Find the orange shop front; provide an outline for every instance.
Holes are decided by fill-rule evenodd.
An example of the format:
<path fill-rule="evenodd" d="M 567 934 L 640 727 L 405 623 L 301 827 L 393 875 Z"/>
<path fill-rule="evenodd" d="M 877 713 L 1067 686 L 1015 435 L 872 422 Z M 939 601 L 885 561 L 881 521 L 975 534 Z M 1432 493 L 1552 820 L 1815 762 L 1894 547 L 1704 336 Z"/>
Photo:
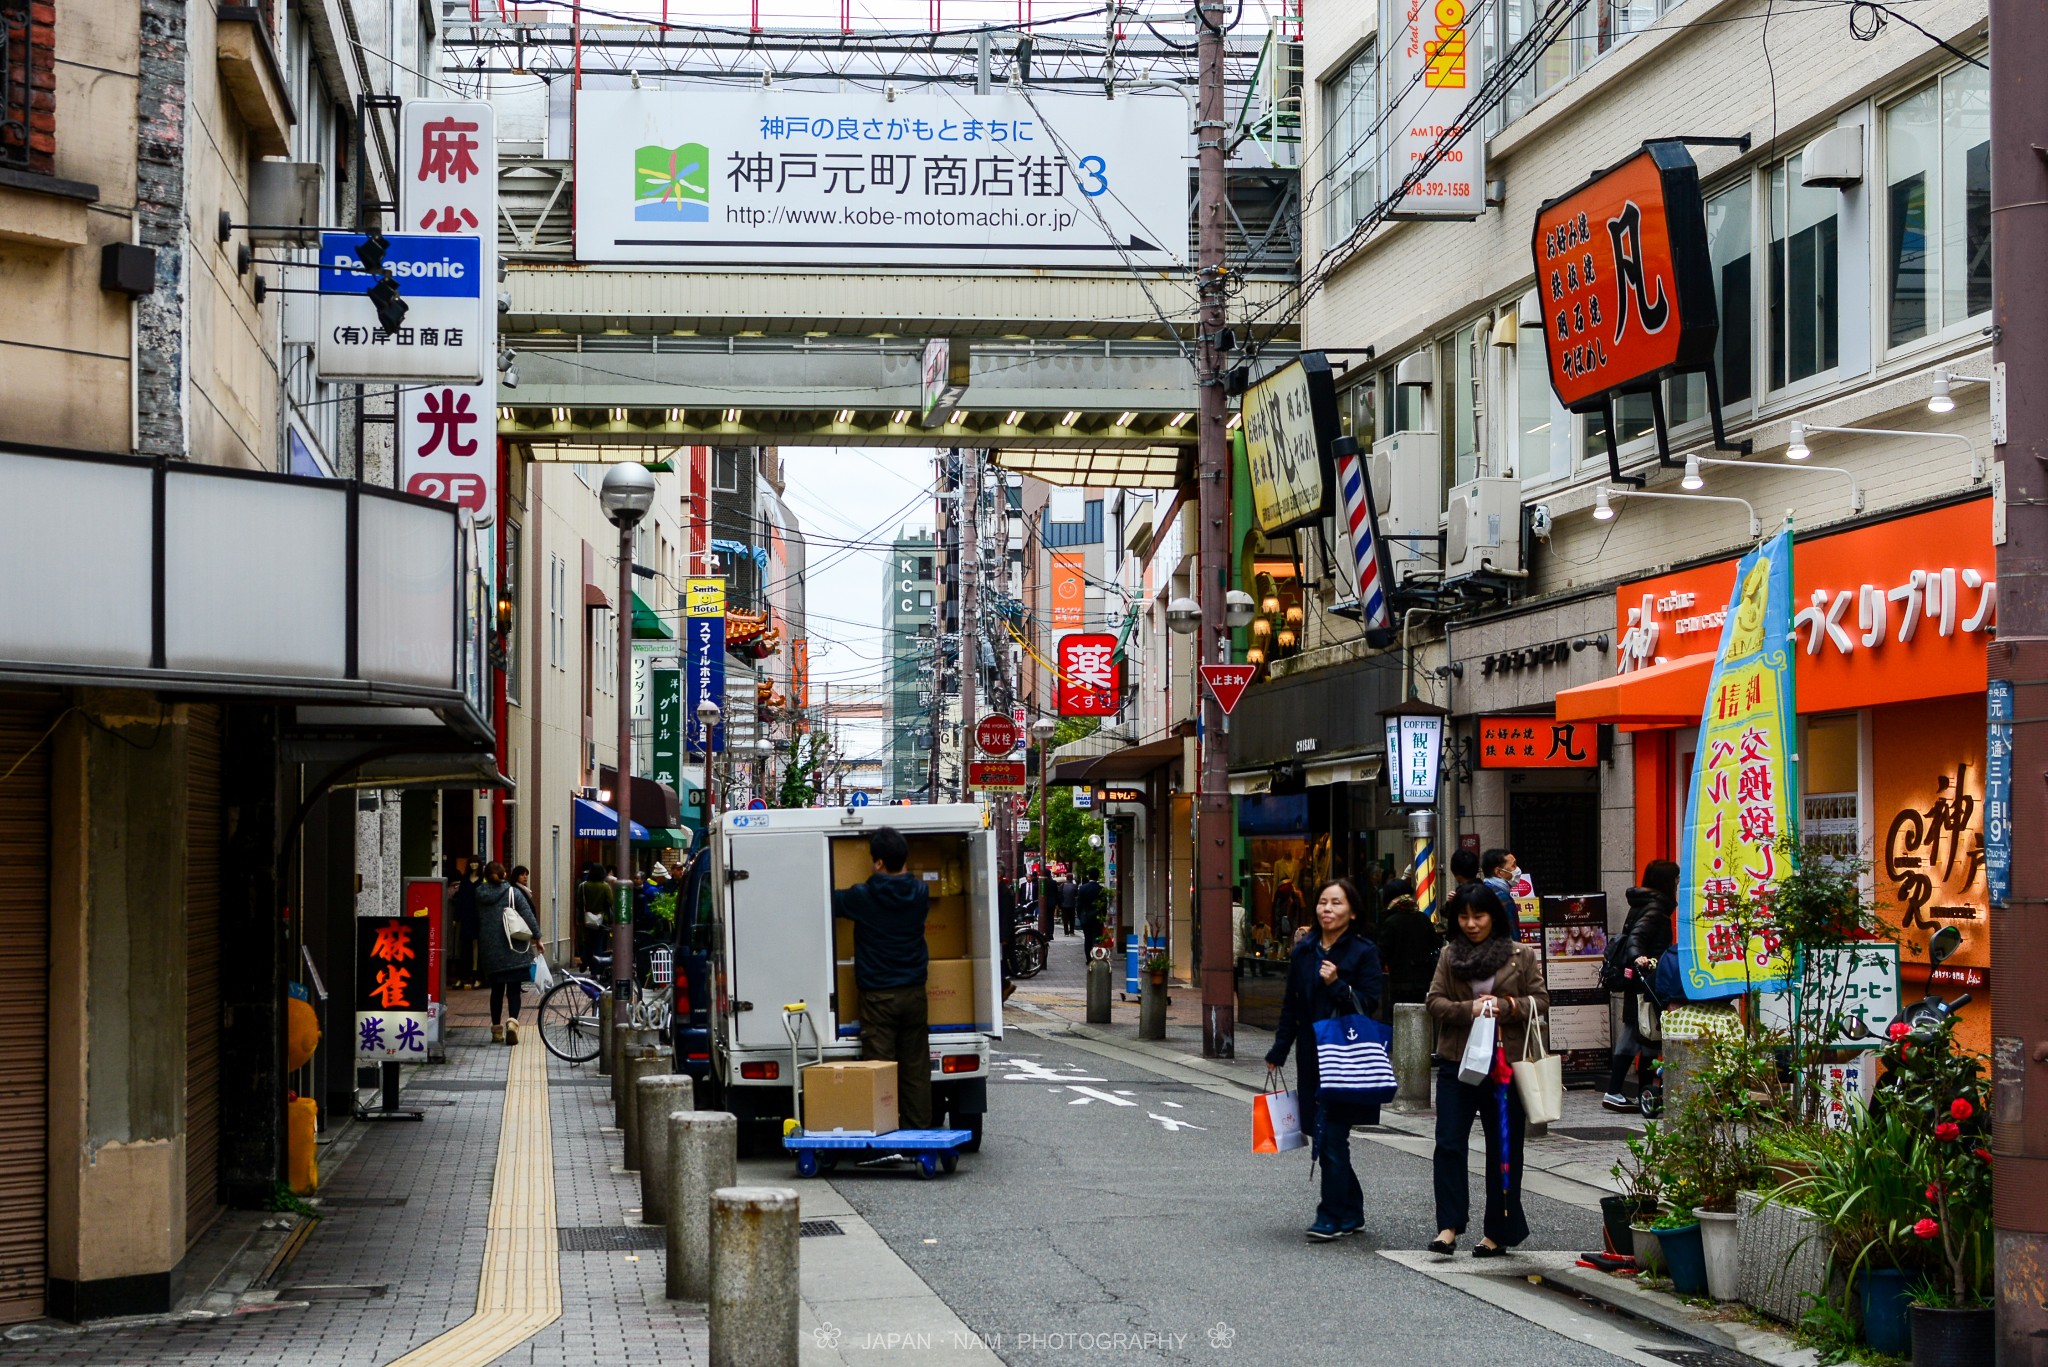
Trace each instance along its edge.
<path fill-rule="evenodd" d="M 1991 502 L 1980 497 L 1797 542 L 1793 560 L 1800 831 L 1871 862 L 1871 895 L 1901 932 L 1904 996 L 1915 999 L 1927 988 L 1926 942 L 1933 930 L 1953 924 L 1963 933 L 1962 949 L 1939 970 L 1941 994 L 1973 993 L 1960 1018 L 1959 1037 L 1969 1047 L 1989 1051 L 1990 941 L 1983 841 L 1987 647 L 1995 625 L 1996 591 Z M 1607 680 L 1559 693 L 1558 718 L 1614 723 L 1634 733 L 1636 866 L 1678 855 L 1693 749 L 1736 564 L 1733 557 L 1623 585 L 1617 592 L 1618 673 Z"/>

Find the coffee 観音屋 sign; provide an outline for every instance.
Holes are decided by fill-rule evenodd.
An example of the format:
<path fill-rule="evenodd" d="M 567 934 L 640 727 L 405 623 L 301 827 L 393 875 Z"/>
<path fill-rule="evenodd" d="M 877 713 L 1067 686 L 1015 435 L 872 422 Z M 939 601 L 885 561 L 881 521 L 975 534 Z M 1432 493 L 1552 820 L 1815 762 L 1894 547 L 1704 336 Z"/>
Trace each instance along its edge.
<path fill-rule="evenodd" d="M 1651 391 L 1662 379 L 1685 372 L 1705 372 L 1718 431 L 1718 388 L 1710 367 L 1719 327 L 1697 167 L 1682 143 L 1657 140 L 1539 209 L 1531 242 L 1551 386 L 1562 405 L 1573 412 L 1606 411 L 1617 394 Z"/>
<path fill-rule="evenodd" d="M 1307 352 L 1252 384 L 1243 397 L 1243 442 L 1252 488 L 1255 517 L 1261 532 L 1270 537 L 1329 515 L 1334 506 L 1334 484 L 1328 471 L 1330 445 L 1342 434 L 1332 370 L 1323 352 Z"/>

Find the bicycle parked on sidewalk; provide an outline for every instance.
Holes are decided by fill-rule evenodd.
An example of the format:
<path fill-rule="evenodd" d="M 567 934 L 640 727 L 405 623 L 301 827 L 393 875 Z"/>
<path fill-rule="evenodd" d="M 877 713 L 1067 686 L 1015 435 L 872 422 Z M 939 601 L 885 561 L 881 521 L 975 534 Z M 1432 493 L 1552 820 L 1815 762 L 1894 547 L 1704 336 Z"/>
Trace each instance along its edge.
<path fill-rule="evenodd" d="M 596 1060 L 600 1051 L 600 1001 L 614 994 L 609 981 L 563 970 L 555 984 L 541 997 L 538 1012 L 540 1038 L 549 1052 L 569 1063 Z M 636 968 L 625 1022 L 633 1027 L 658 1030 L 666 1043 L 668 1039 L 674 1004 L 674 953 L 668 945 L 644 945 L 635 955 Z M 591 956 L 591 964 L 608 980 L 611 956 Z"/>

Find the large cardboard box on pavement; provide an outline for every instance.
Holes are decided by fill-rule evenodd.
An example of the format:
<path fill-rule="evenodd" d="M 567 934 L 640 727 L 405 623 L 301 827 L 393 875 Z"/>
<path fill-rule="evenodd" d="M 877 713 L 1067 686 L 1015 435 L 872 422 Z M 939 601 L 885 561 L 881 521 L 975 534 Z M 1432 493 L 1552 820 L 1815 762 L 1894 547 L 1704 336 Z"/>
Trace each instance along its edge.
<path fill-rule="evenodd" d="M 809 1132 L 835 1131 L 886 1133 L 898 1128 L 897 1066 L 894 1062 L 874 1061 L 816 1063 L 802 1070 L 804 1127 Z"/>

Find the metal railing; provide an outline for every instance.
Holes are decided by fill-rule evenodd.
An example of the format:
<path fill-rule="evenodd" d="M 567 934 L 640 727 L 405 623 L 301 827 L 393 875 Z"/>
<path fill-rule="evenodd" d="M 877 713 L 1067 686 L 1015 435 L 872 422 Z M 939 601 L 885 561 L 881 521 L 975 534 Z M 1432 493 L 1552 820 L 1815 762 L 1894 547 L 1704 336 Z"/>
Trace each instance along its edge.
<path fill-rule="evenodd" d="M 31 32 L 31 0 L 0 0 L 0 166 L 24 169 L 30 165 L 33 74 Z"/>

